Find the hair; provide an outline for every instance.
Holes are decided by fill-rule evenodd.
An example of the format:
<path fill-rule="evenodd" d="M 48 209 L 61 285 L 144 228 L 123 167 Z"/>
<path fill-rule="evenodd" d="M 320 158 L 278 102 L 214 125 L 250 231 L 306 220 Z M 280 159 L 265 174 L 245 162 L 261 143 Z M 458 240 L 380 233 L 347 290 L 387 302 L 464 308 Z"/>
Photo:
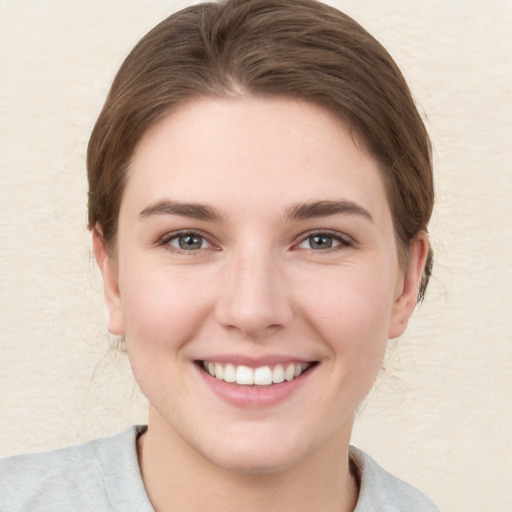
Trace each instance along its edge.
<path fill-rule="evenodd" d="M 406 261 L 409 246 L 420 231 L 426 231 L 434 203 L 431 145 L 426 129 L 415 105 L 407 84 L 395 62 L 381 44 L 355 21 L 340 11 L 315 0 L 228 0 L 217 3 L 204 3 L 181 10 L 164 20 L 143 37 L 124 61 L 114 80 L 89 142 L 87 157 L 89 187 L 88 220 L 89 229 L 101 229 L 108 251 L 114 251 L 120 205 L 131 158 L 140 140 L 156 123 L 185 102 L 202 97 L 230 97 L 244 95 L 267 97 L 286 97 L 303 100 L 322 106 L 349 126 L 380 165 L 392 214 L 400 259 Z M 417 300 L 423 299 L 432 268 L 433 256 L 430 247 Z"/>

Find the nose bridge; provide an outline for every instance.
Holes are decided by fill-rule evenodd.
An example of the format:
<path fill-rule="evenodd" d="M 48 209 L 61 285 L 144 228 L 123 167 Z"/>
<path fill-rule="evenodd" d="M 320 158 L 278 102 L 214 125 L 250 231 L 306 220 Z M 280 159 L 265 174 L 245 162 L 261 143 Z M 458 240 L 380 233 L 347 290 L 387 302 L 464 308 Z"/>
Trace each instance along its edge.
<path fill-rule="evenodd" d="M 270 247 L 263 247 L 248 243 L 240 247 L 231 254 L 225 276 L 225 282 L 217 308 L 217 316 L 220 323 L 227 327 L 235 328 L 250 336 L 259 336 L 286 325 L 292 320 L 292 308 L 289 295 L 285 285 L 284 271 L 278 257 L 272 251 Z"/>

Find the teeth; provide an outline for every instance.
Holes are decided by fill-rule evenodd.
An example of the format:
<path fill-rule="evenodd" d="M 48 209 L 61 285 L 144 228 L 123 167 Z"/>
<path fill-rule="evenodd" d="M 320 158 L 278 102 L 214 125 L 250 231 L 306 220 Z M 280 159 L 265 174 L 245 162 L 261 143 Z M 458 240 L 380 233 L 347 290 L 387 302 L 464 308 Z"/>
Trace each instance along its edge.
<path fill-rule="evenodd" d="M 254 372 L 251 368 L 244 366 L 238 366 L 236 370 L 236 379 L 235 379 L 237 384 L 246 385 L 254 385 Z"/>
<path fill-rule="evenodd" d="M 224 368 L 221 364 L 217 363 L 215 363 L 214 368 L 214 375 L 217 379 L 222 380 L 224 379 Z M 209 364 L 210 364 L 209 362 L 208 366 L 209 368 Z"/>
<path fill-rule="evenodd" d="M 232 364 L 228 364 L 225 366 L 223 380 L 229 383 L 231 383 L 235 382 L 236 378 L 236 372 L 235 368 Z"/>
<path fill-rule="evenodd" d="M 254 384 L 263 386 L 272 384 L 272 372 L 269 366 L 265 366 L 263 367 L 259 367 L 254 370 Z"/>
<path fill-rule="evenodd" d="M 272 374 L 272 379 L 273 383 L 280 383 L 284 381 L 284 371 L 283 366 L 279 364 L 275 366 L 273 371 Z"/>
<path fill-rule="evenodd" d="M 289 364 L 284 372 L 284 378 L 286 381 L 290 381 L 294 378 L 295 374 L 295 365 L 291 364 Z"/>
<path fill-rule="evenodd" d="M 224 364 L 203 361 L 202 366 L 211 376 L 229 383 L 235 383 L 241 385 L 247 385 L 268 386 L 272 384 L 278 384 L 285 381 L 290 381 L 300 376 L 310 365 L 306 363 L 291 363 L 285 366 L 278 364 L 272 368 L 269 366 L 263 366 L 254 369 L 243 365 L 235 366 L 232 364 Z"/>

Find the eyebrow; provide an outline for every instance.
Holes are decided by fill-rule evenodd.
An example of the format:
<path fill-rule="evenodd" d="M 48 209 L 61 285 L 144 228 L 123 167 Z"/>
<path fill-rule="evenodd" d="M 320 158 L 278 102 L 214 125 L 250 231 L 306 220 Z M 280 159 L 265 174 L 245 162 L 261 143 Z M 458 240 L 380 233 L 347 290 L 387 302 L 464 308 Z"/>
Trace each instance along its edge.
<path fill-rule="evenodd" d="M 303 220 L 313 218 L 336 215 L 357 215 L 365 217 L 372 222 L 374 221 L 369 211 L 358 204 L 347 200 L 329 201 L 324 200 L 317 201 L 298 203 L 287 209 L 285 218 L 292 220 Z"/>
<path fill-rule="evenodd" d="M 187 203 L 168 200 L 162 200 L 150 205 L 140 212 L 139 217 L 143 219 L 154 216 L 163 215 L 176 215 L 207 221 L 220 221 L 223 217 L 220 212 L 211 206 L 197 203 Z"/>
<path fill-rule="evenodd" d="M 304 220 L 314 218 L 336 215 L 359 215 L 364 217 L 373 222 L 371 214 L 364 208 L 356 203 L 347 200 L 329 201 L 325 200 L 295 203 L 285 210 L 285 220 Z M 180 202 L 171 200 L 161 200 L 147 207 L 140 212 L 139 216 L 142 220 L 152 216 L 167 215 L 174 215 L 192 218 L 205 221 L 222 221 L 225 217 L 217 209 L 209 205 L 197 203 Z"/>

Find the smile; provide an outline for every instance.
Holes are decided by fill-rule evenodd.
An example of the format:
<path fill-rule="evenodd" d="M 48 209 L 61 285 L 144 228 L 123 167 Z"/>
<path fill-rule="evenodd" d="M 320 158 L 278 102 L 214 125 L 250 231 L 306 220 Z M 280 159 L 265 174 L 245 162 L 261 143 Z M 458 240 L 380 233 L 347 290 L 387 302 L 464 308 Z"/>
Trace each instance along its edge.
<path fill-rule="evenodd" d="M 247 386 L 270 386 L 274 384 L 279 384 L 285 381 L 289 382 L 299 377 L 314 364 L 312 363 L 289 363 L 285 365 L 279 364 L 272 366 L 264 366 L 253 368 L 247 366 L 205 361 L 200 361 L 199 364 L 202 369 L 213 377 L 224 382 Z"/>

